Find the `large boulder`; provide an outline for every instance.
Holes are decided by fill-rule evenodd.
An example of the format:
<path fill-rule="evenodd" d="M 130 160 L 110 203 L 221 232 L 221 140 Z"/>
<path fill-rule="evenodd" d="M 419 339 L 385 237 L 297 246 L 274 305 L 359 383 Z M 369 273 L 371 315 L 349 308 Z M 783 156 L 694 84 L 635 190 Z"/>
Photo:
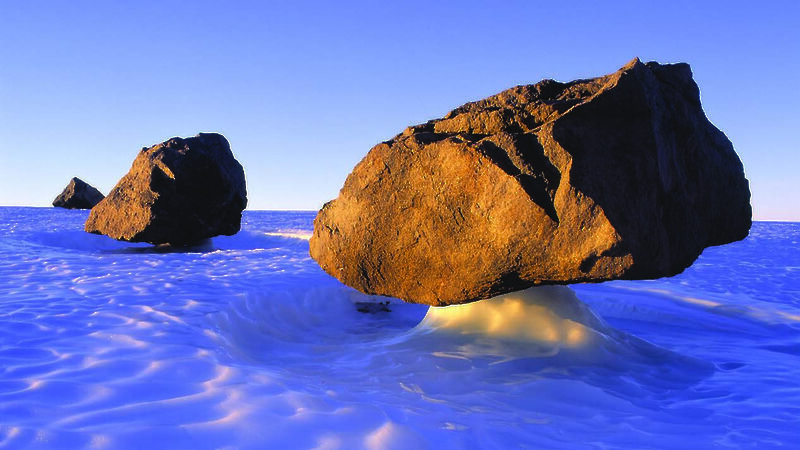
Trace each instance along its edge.
<path fill-rule="evenodd" d="M 221 134 L 203 133 L 191 138 L 175 138 L 140 151 L 130 170 L 117 184 L 105 199 L 93 208 L 84 228 L 90 233 L 104 234 L 119 240 L 157 244 L 188 245 L 218 235 L 232 235 L 239 231 L 242 214 L 247 202 L 244 170 L 232 153 L 228 142 Z"/>
<path fill-rule="evenodd" d="M 338 198 L 324 205 L 317 215 L 309 252 L 325 271 L 360 291 L 433 305 L 465 303 L 536 285 L 655 278 L 676 275 L 692 264 L 704 248 L 746 238 L 751 224 L 750 192 L 741 164 L 728 138 L 708 121 L 701 107 L 698 89 L 688 64 L 641 63 L 637 58 L 611 75 L 565 83 L 547 80 L 534 85 L 519 86 L 483 100 L 461 106 L 440 119 L 409 128 L 392 139 L 375 146 L 349 175 Z"/>
<path fill-rule="evenodd" d="M 58 207 L 69 209 L 91 209 L 104 198 L 103 194 L 95 188 L 77 177 L 73 177 L 63 191 L 53 200 L 52 205 Z"/>

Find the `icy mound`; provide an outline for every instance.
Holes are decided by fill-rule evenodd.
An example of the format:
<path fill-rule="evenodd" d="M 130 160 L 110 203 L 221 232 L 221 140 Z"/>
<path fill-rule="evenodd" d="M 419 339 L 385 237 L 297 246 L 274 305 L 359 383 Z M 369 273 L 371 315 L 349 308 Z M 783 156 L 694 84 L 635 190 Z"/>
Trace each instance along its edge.
<path fill-rule="evenodd" d="M 664 367 L 671 367 L 676 376 L 668 381 L 657 381 L 660 385 L 676 387 L 696 382 L 714 371 L 711 365 L 664 349 L 613 328 L 600 319 L 567 287 L 540 287 L 464 305 L 434 308 L 384 297 L 367 296 L 333 282 L 317 283 L 315 287 L 303 287 L 303 280 L 289 278 L 284 285 L 267 293 L 247 295 L 211 317 L 219 342 L 234 359 L 259 364 L 271 364 L 277 359 L 292 361 L 304 368 L 303 374 L 369 374 L 390 380 L 394 377 L 427 379 L 436 375 L 440 368 L 463 365 L 497 365 L 493 375 L 515 377 L 554 367 L 593 367 L 622 374 L 637 366 L 651 366 L 658 369 L 641 371 L 631 376 L 644 384 L 656 380 Z M 363 304 L 381 304 L 384 308 L 373 308 L 374 313 L 363 313 Z"/>
<path fill-rule="evenodd" d="M 504 340 L 541 343 L 564 347 L 577 348 L 588 346 L 592 341 L 596 341 L 607 327 L 578 299 L 570 288 L 562 286 L 546 286 L 524 290 L 469 304 L 435 308 L 430 308 L 423 323 L 428 327 L 465 334 L 476 334 Z"/>

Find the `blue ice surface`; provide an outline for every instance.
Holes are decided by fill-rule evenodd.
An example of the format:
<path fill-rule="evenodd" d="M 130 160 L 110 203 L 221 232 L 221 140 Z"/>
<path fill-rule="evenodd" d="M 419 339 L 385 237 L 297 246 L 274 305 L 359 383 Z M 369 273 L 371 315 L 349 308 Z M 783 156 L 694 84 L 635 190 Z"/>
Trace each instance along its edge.
<path fill-rule="evenodd" d="M 314 212 L 245 211 L 241 233 L 182 250 L 121 242 L 81 231 L 87 212 L 44 208 L 0 207 L 0 448 L 140 448 L 148 444 L 164 448 L 509 448 L 683 448 L 800 447 L 800 224 L 757 222 L 745 241 L 707 249 L 694 265 L 676 277 L 647 281 L 620 281 L 572 286 L 529 302 L 532 325 L 555 332 L 553 339 L 508 340 L 445 327 L 425 317 L 428 307 L 358 294 L 324 273 L 307 254 Z M 577 327 L 590 338 L 573 345 L 557 333 Z M 359 313 L 359 304 L 388 300 L 388 312 Z M 565 308 L 546 308 L 555 301 L 570 302 Z M 581 312 L 563 316 L 561 309 Z"/>

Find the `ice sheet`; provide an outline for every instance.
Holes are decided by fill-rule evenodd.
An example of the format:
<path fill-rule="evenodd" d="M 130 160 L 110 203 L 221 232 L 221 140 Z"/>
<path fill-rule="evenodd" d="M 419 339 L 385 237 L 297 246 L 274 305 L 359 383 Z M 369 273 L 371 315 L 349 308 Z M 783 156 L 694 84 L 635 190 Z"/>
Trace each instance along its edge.
<path fill-rule="evenodd" d="M 38 208 L 0 208 L 0 447 L 49 448 L 58 447 L 135 448 L 156 443 L 161 448 L 498 448 L 525 446 L 537 448 L 692 448 L 793 445 L 800 442 L 800 363 L 800 277 L 797 250 L 799 224 L 757 223 L 747 241 L 710 249 L 685 273 L 669 279 L 537 289 L 463 307 L 435 309 L 359 294 L 323 273 L 307 255 L 313 212 L 246 212 L 242 232 L 232 237 L 219 237 L 196 247 L 180 250 L 119 242 L 80 231 L 86 212 Z M 390 302 L 365 314 L 362 303 Z"/>

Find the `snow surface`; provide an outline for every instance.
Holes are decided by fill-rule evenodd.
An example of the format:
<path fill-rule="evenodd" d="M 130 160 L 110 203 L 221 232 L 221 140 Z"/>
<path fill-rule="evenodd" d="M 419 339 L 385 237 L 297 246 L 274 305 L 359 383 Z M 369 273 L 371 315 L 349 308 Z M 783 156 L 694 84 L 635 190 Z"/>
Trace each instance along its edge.
<path fill-rule="evenodd" d="M 539 288 L 465 306 L 436 309 L 358 294 L 322 272 L 307 253 L 314 212 L 246 212 L 241 233 L 182 250 L 119 242 L 82 232 L 86 211 L 0 207 L 0 447 L 17 448 L 469 448 L 679 448 L 800 447 L 800 223 L 757 223 L 746 241 L 709 249 L 685 274 L 662 280 Z M 390 302 L 363 314 L 364 303 Z"/>

